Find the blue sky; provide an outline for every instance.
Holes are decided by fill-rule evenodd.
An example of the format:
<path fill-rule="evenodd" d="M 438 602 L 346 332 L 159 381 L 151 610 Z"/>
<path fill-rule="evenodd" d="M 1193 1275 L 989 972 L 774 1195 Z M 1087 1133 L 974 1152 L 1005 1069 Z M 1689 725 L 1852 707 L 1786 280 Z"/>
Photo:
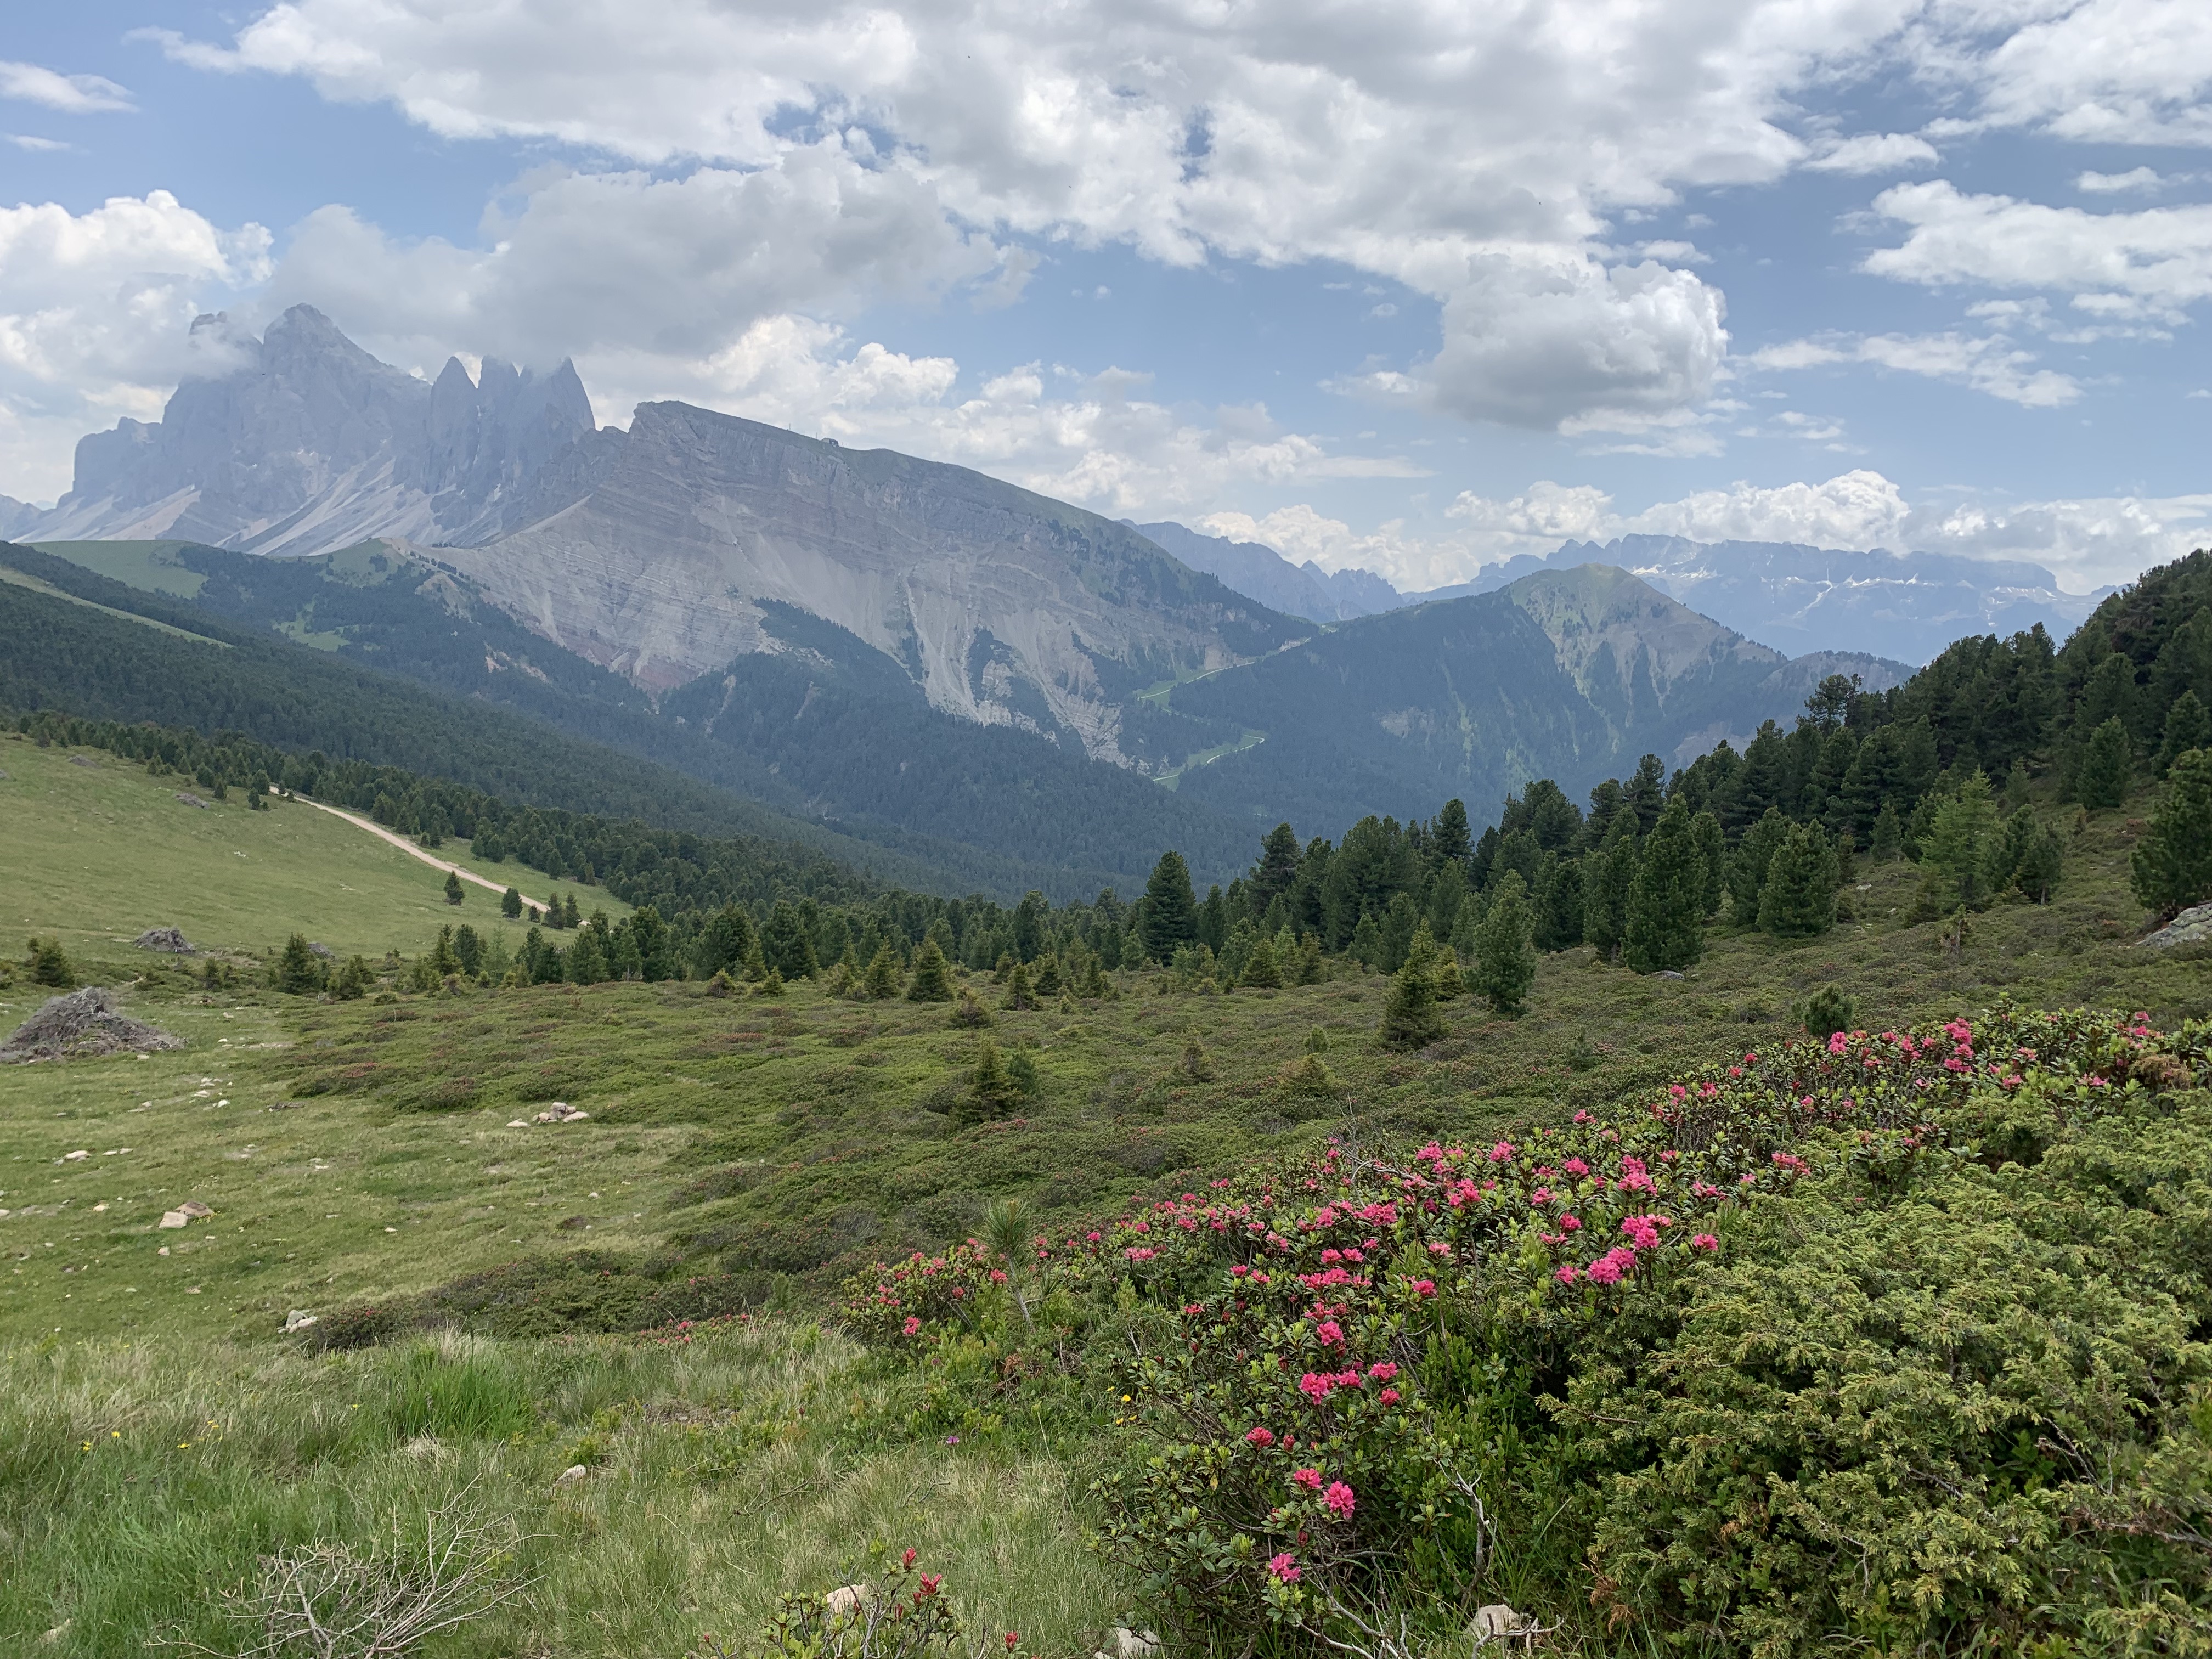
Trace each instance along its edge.
<path fill-rule="evenodd" d="M 578 363 L 604 422 L 664 396 L 975 466 L 1118 516 L 1174 518 L 1426 587 L 1513 553 L 1640 529 L 2034 557 L 2087 587 L 2206 541 L 2212 506 L 2212 8 L 2154 0 L 1730 0 L 1654 9 L 1622 0 L 1527 0 L 1516 6 L 1290 3 L 804 4 L 769 1 L 300 0 L 278 8 L 94 0 L 10 20 L 0 61 L 0 492 L 46 501 L 65 489 L 74 437 L 125 413 L 149 419 L 192 362 L 183 334 L 199 309 L 260 321 L 305 300 L 387 360 L 433 374 L 447 353 Z"/>

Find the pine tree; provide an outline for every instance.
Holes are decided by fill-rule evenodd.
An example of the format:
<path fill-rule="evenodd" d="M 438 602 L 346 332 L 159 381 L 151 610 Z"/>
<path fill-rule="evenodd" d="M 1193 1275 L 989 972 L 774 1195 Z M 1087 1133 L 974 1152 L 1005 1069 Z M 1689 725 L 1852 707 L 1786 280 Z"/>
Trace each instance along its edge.
<path fill-rule="evenodd" d="M 518 890 L 511 884 L 503 894 L 501 902 L 501 915 L 510 920 L 519 919 L 522 914 L 523 902 Z"/>
<path fill-rule="evenodd" d="M 1037 959 L 1034 984 L 1036 994 L 1041 1001 L 1056 1000 L 1062 991 L 1062 975 L 1056 953 L 1047 951 Z"/>
<path fill-rule="evenodd" d="M 971 989 L 963 988 L 960 993 L 958 1001 L 950 1018 L 950 1023 L 957 1028 L 980 1029 L 990 1026 L 994 1022 L 989 1012 Z"/>
<path fill-rule="evenodd" d="M 1104 999 L 1111 994 L 1111 988 L 1105 977 L 1103 965 L 1099 957 L 1094 955 L 1089 958 L 1080 994 L 1086 1000 L 1097 1000 Z"/>
<path fill-rule="evenodd" d="M 1516 872 L 1510 872 L 1497 889 L 1478 930 L 1474 985 L 1499 1014 L 1517 1014 L 1536 974 L 1536 954 L 1532 945 L 1533 919 L 1524 889 Z"/>
<path fill-rule="evenodd" d="M 1468 816 L 1462 800 L 1454 798 L 1444 804 L 1432 826 L 1431 845 L 1431 854 L 1439 860 L 1463 864 L 1472 856 Z"/>
<path fill-rule="evenodd" d="M 563 907 L 563 917 L 562 925 L 564 928 L 572 930 L 580 926 L 580 910 L 574 893 L 572 890 L 565 897 Z"/>
<path fill-rule="evenodd" d="M 1372 970 L 1382 960 L 1383 950 L 1381 931 L 1371 912 L 1362 912 L 1346 953 L 1364 967 Z"/>
<path fill-rule="evenodd" d="M 428 960 L 434 973 L 441 979 L 459 975 L 461 970 L 461 963 L 453 945 L 454 928 L 449 924 L 441 926 Z"/>
<path fill-rule="evenodd" d="M 1008 979 L 1006 995 L 1000 1006 L 1010 1011 L 1034 1010 L 1037 1005 L 1026 965 L 1018 962 L 1014 964 Z"/>
<path fill-rule="evenodd" d="M 703 977 L 720 971 L 740 975 L 756 947 L 755 933 L 750 915 L 738 905 L 733 902 L 724 905 L 708 921 L 702 934 L 697 953 L 697 969 Z"/>
<path fill-rule="evenodd" d="M 975 1062 L 969 1074 L 969 1087 L 957 1115 L 960 1121 L 968 1125 L 1001 1119 L 1010 1115 L 1020 1094 L 995 1042 L 987 1036 L 978 1043 Z"/>
<path fill-rule="evenodd" d="M 2132 744 L 2120 720 L 2115 716 L 2102 722 L 2091 733 L 2082 751 L 2075 776 L 2075 795 L 2081 804 L 2091 810 L 2118 807 L 2124 800 L 2132 778 L 2133 764 Z"/>
<path fill-rule="evenodd" d="M 374 976 L 365 958 L 357 954 L 347 960 L 330 981 L 330 994 L 340 1001 L 359 1000 L 374 987 Z"/>
<path fill-rule="evenodd" d="M 575 941 L 563 956 L 564 977 L 572 984 L 590 985 L 604 982 L 612 977 L 600 936 L 596 929 L 585 927 L 579 930 Z"/>
<path fill-rule="evenodd" d="M 1885 797 L 1875 823 L 1869 854 L 1875 864 L 1883 864 L 1895 860 L 1900 854 L 1902 848 L 1903 829 L 1893 799 Z"/>
<path fill-rule="evenodd" d="M 445 902 L 450 906 L 459 906 L 463 902 L 465 897 L 462 884 L 457 872 L 449 871 L 447 874 L 443 890 Z"/>
<path fill-rule="evenodd" d="M 454 951 L 464 973 L 471 978 L 476 977 L 483 964 L 484 946 L 482 938 L 471 926 L 465 923 L 457 927 L 454 935 Z"/>
<path fill-rule="evenodd" d="M 1410 955 L 1393 979 L 1380 1030 L 1381 1039 L 1389 1046 L 1402 1048 L 1421 1048 L 1443 1036 L 1444 1024 L 1437 1006 L 1437 999 L 1431 961 Z"/>
<path fill-rule="evenodd" d="M 2162 919 L 2212 897 L 2212 750 L 2199 748 L 2180 754 L 2172 764 L 2164 793 L 2152 814 L 2149 828 L 2130 856 L 2131 886 L 2137 901 Z"/>
<path fill-rule="evenodd" d="M 1197 939 L 1196 902 L 1187 864 L 1180 854 L 1171 849 L 1163 854 L 1150 877 L 1139 908 L 1139 933 L 1146 956 L 1163 964 L 1172 961 L 1176 947 Z"/>
<path fill-rule="evenodd" d="M 1679 798 L 1666 806 L 1641 851 L 1631 892 L 1623 942 L 1624 961 L 1637 973 L 1682 969 L 1697 963 L 1702 953 L 1705 866 L 1697 847 L 1686 805 Z"/>
<path fill-rule="evenodd" d="M 2212 748 L 2212 717 L 2194 690 L 2185 690 L 2169 709 L 2155 768 L 2158 776 L 2166 777 L 2178 757 L 2192 750 Z"/>
<path fill-rule="evenodd" d="M 1790 825 L 1778 809 L 1771 806 L 1744 836 L 1729 865 L 1730 921 L 1746 928 L 1757 924 L 1761 893 L 1771 859 L 1790 834 Z"/>
<path fill-rule="evenodd" d="M 1257 988 L 1278 988 L 1283 984 L 1283 975 L 1272 939 L 1262 933 L 1255 941 L 1246 958 L 1240 981 L 1243 986 Z"/>
<path fill-rule="evenodd" d="M 926 938 L 916 957 L 906 994 L 908 1000 L 915 1002 L 941 1002 L 951 1000 L 954 994 L 950 963 L 933 934 Z"/>
<path fill-rule="evenodd" d="M 313 994 L 324 989 L 325 980 L 324 967 L 312 950 L 304 934 L 293 933 L 270 969 L 270 983 L 279 992 L 298 995 Z M 441 941 L 450 955 L 450 928 L 447 928 Z"/>
<path fill-rule="evenodd" d="M 1796 1012 L 1808 1036 L 1823 1042 L 1838 1031 L 1851 1030 L 1856 1013 L 1855 1000 L 1832 982 L 1812 995 Z"/>
<path fill-rule="evenodd" d="M 1273 902 L 1288 893 L 1296 879 L 1303 850 L 1291 825 L 1284 822 L 1270 831 L 1263 842 L 1261 858 L 1246 884 L 1251 908 L 1264 914 Z"/>
<path fill-rule="evenodd" d="M 1613 817 L 1603 845 L 1584 861 L 1584 942 L 1595 947 L 1601 960 L 1613 960 L 1623 943 L 1637 863 L 1634 814 L 1625 808 Z"/>
<path fill-rule="evenodd" d="M 1759 929 L 1780 939 L 1810 938 L 1830 930 L 1835 921 L 1835 855 L 1824 834 L 1815 825 L 1790 826 L 1770 860 L 1759 893 L 1757 915 Z"/>
<path fill-rule="evenodd" d="M 779 998 L 786 994 L 786 985 L 780 969 L 771 965 L 756 988 L 756 994 L 763 997 Z"/>
<path fill-rule="evenodd" d="M 1568 949 L 1583 942 L 1587 904 L 1583 877 L 1583 860 L 1565 856 L 1553 861 L 1538 901 L 1539 917 L 1535 943 L 1541 951 L 1554 951 Z M 1443 937 L 1455 939 L 1455 931 L 1448 929 Z"/>
<path fill-rule="evenodd" d="M 1437 1000 L 1441 1002 L 1455 1001 L 1465 994 L 1466 983 L 1456 954 L 1447 949 L 1442 956 L 1435 973 Z"/>
<path fill-rule="evenodd" d="M 64 952 L 58 938 L 43 939 L 34 936 L 28 942 L 29 975 L 33 983 L 44 988 L 67 991 L 76 987 L 77 978 L 74 968 Z"/>
<path fill-rule="evenodd" d="M 1305 986 L 1321 983 L 1327 975 L 1318 937 L 1308 933 L 1302 940 L 1298 951 L 1296 978 L 1297 985 Z"/>
<path fill-rule="evenodd" d="M 777 900 L 762 932 L 762 946 L 766 963 L 781 973 L 784 980 L 816 977 L 819 972 L 818 958 L 797 908 L 787 900 Z"/>
<path fill-rule="evenodd" d="M 2055 826 L 2045 825 L 2039 828 L 2020 860 L 2014 875 L 2014 883 L 2024 896 L 2038 904 L 2046 903 L 2059 882 L 2063 860 L 2063 841 Z"/>
<path fill-rule="evenodd" d="M 900 988 L 901 968 L 896 951 L 886 939 L 872 956 L 860 978 L 858 994 L 866 1000 L 888 1000 L 898 995 Z"/>
<path fill-rule="evenodd" d="M 1709 810 L 1698 812 L 1692 823 L 1692 838 L 1703 872 L 1701 915 L 1708 920 L 1717 915 L 1729 891 L 1725 836 L 1717 816 Z"/>
<path fill-rule="evenodd" d="M 1976 910 L 1985 907 L 1993 895 L 1990 884 L 1990 848 L 1996 833 L 1996 810 L 1986 776 L 1977 769 L 1936 807 L 1922 853 L 1923 879 L 1914 913 L 1923 920 L 1947 914 L 1961 905 Z"/>

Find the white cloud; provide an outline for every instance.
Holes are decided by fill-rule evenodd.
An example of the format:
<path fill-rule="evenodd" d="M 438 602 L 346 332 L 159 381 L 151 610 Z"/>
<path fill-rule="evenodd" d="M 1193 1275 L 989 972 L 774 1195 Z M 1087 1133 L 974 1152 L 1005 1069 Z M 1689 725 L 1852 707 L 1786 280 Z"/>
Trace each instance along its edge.
<path fill-rule="evenodd" d="M 1212 533 L 1264 543 L 1295 560 L 1310 559 L 1330 570 L 1361 566 L 1383 574 L 1407 592 L 1421 592 L 1468 580 L 1481 568 L 1522 554 L 1548 555 L 1569 539 L 1600 543 L 1637 533 L 1676 536 L 1696 541 L 1764 540 L 1855 550 L 1889 550 L 1953 553 L 1978 558 L 2027 560 L 2046 566 L 2074 592 L 2124 580 L 2212 541 L 2212 495 L 2064 499 L 2035 502 L 1914 506 L 1892 480 L 1863 469 L 1814 483 L 1763 486 L 1744 482 L 1623 513 L 1610 495 L 1593 488 L 1540 482 L 1510 499 L 1462 493 L 1446 512 L 1455 527 L 1448 535 L 1423 537 L 1395 520 L 1364 532 L 1301 504 L 1265 514 L 1214 514 L 1195 522 Z"/>
<path fill-rule="evenodd" d="M 2139 166 L 2124 173 L 2110 174 L 2086 169 L 2076 177 L 2075 185 L 2078 190 L 2091 194 L 2145 193 L 2156 191 L 2171 181 L 2148 166 Z"/>
<path fill-rule="evenodd" d="M 66 143 L 35 135 L 8 133 L 3 135 L 8 142 L 19 149 L 33 153 L 45 153 L 64 151 L 70 148 Z"/>
<path fill-rule="evenodd" d="M 579 361 L 596 403 L 626 410 L 635 401 L 672 396 L 858 447 L 881 447 L 982 470 L 1039 491 L 1120 517 L 1184 512 L 1244 485 L 1281 487 L 1338 478 L 1422 477 L 1424 470 L 1401 458 L 1337 455 L 1316 439 L 1282 429 L 1261 406 L 1173 408 L 1146 396 L 1149 376 L 1111 368 L 1091 375 L 1032 363 L 997 376 L 962 396 L 958 365 L 950 358 L 908 356 L 872 342 L 854 347 L 836 326 L 787 315 L 763 319 L 697 367 L 671 380 L 667 361 L 648 351 L 604 354 Z"/>
<path fill-rule="evenodd" d="M 210 301 L 267 279 L 270 237 L 258 224 L 226 232 L 158 190 L 143 198 L 115 198 L 79 216 L 52 204 L 0 210 L 0 468 L 6 494 L 48 499 L 69 487 L 69 458 L 77 436 L 121 415 L 157 419 L 168 391 L 197 364 L 188 325 Z"/>
<path fill-rule="evenodd" d="M 302 223 L 270 290 L 269 311 L 301 299 L 318 304 L 393 360 L 435 367 L 457 345 L 533 362 L 610 352 L 647 352 L 666 360 L 669 373 L 713 356 L 757 320 L 799 308 L 831 319 L 872 300 L 927 297 L 961 281 L 1006 276 L 1007 262 L 987 238 L 965 233 L 945 218 L 925 184 L 906 173 L 871 167 L 835 138 L 788 151 L 776 168 L 700 167 L 673 179 L 640 172 L 553 173 L 534 180 L 516 214 L 487 220 L 482 248 L 463 248 L 437 239 L 400 244 L 343 208 L 322 208 Z"/>
<path fill-rule="evenodd" d="M 2178 321 L 2182 307 L 2212 296 L 2212 204 L 2096 215 L 2077 208 L 2055 208 L 1997 195 L 1968 195 L 1939 180 L 1892 187 L 1875 198 L 1875 211 L 1911 228 L 1903 245 L 1868 254 L 1863 267 L 1872 273 L 1929 286 L 1979 283 L 2001 288 L 2070 290 L 2077 305 L 2101 307 L 2107 313 L 2146 315 Z"/>
<path fill-rule="evenodd" d="M 32 102 L 70 114 L 133 110 L 129 90 L 113 82 L 94 75 L 65 75 L 33 64 L 0 60 L 0 97 Z"/>
<path fill-rule="evenodd" d="M 2081 394 L 2078 382 L 2063 373 L 2035 368 L 2035 354 L 2018 346 L 2001 328 L 1987 335 L 1976 336 L 1954 331 L 1926 335 L 1832 336 L 1797 340 L 1763 348 L 1737 361 L 1747 370 L 1790 371 L 1842 363 L 1866 364 L 1954 383 L 2028 408 L 2054 408 L 2071 403 Z M 1989 318 L 1993 307 L 1978 305 L 1974 310 Z"/>
<path fill-rule="evenodd" d="M 1993 125 L 2035 128 L 2059 137 L 2092 142 L 2202 145 L 2212 143 L 2212 111 L 2203 100 L 2212 82 L 2212 9 L 2183 0 L 1962 0 L 1954 17 L 1962 36 L 2019 21 L 1987 52 L 1960 52 L 1956 70 L 1981 86 L 1984 118 Z"/>
<path fill-rule="evenodd" d="M 1940 162 L 1940 153 L 1925 139 L 1909 133 L 1861 134 L 1835 142 L 1805 164 L 1809 169 L 1856 175 L 1906 171 Z"/>

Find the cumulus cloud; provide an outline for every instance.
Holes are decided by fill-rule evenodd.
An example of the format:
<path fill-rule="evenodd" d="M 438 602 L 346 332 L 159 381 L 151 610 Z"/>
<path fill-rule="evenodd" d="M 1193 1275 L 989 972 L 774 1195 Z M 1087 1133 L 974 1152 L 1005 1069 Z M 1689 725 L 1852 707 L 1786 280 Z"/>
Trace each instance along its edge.
<path fill-rule="evenodd" d="M 1865 364 L 1957 384 L 2026 408 L 2062 407 L 2080 397 L 2079 383 L 2061 372 L 2036 368 L 2036 356 L 2001 331 L 1978 336 L 1954 331 L 1926 335 L 1831 336 L 1797 340 L 1763 348 L 1739 361 L 1748 370 L 1799 370 L 1843 363 Z"/>
<path fill-rule="evenodd" d="M 1959 43 L 1946 58 L 1954 76 L 1979 83 L 1984 118 L 1993 125 L 2033 128 L 2062 138 L 2109 143 L 2203 145 L 2212 143 L 2212 111 L 2203 101 L 2212 82 L 2212 10 L 2173 0 L 2040 0 L 2012 9 L 1964 0 L 1951 15 Z M 2002 28 L 2008 9 L 2023 26 L 2000 33 L 1994 45 L 1978 49 L 1967 45 L 1976 29 Z"/>
<path fill-rule="evenodd" d="M 0 210 L 0 459 L 11 494 L 50 498 L 69 486 L 69 456 L 77 436 L 123 414 L 156 419 L 170 387 L 199 366 L 189 325 L 209 303 L 267 280 L 270 234 L 253 223 L 226 232 L 162 191 L 140 198 L 116 198 L 79 216 L 52 204 Z"/>
<path fill-rule="evenodd" d="M 1869 253 L 1863 267 L 1872 273 L 1932 287 L 1972 283 L 2002 288 L 2069 291 L 2077 306 L 2113 314 L 2139 314 L 2179 321 L 2181 307 L 2212 295 L 2212 204 L 2108 214 L 2044 205 L 1999 195 L 1968 195 L 1944 180 L 1893 186 L 1875 198 L 1875 213 L 1911 228 L 1902 245 Z"/>
<path fill-rule="evenodd" d="M 857 447 L 880 447 L 977 468 L 1036 490 L 1121 517 L 1183 512 L 1244 486 L 1280 487 L 1332 479 L 1424 477 L 1423 469 L 1401 457 L 1339 454 L 1315 438 L 1284 429 L 1262 406 L 1173 407 L 1148 396 L 1149 376 L 1115 368 L 1086 374 L 1064 367 L 1024 364 L 963 392 L 958 364 L 948 357 L 909 356 L 874 343 L 854 344 L 840 327 L 794 315 L 762 319 L 731 343 L 672 380 L 666 361 L 648 351 L 601 353 L 579 362 L 597 404 L 622 410 L 646 398 L 672 396 Z"/>
<path fill-rule="evenodd" d="M 712 356 L 757 320 L 799 308 L 831 319 L 876 300 L 924 298 L 960 281 L 991 276 L 1005 261 L 990 240 L 948 222 L 924 184 L 906 173 L 871 167 L 834 137 L 788 152 L 776 168 L 700 167 L 673 179 L 641 172 L 563 173 L 533 180 L 517 213 L 489 218 L 480 249 L 432 239 L 401 244 L 344 208 L 323 208 L 301 225 L 266 301 L 272 311 L 299 299 L 314 301 L 399 361 L 437 362 L 457 344 L 529 362 L 646 349 L 678 365 Z"/>
<path fill-rule="evenodd" d="M 33 64 L 0 60 L 0 98 L 33 102 L 68 114 L 133 110 L 129 89 L 103 77 L 92 75 L 66 75 Z"/>
<path fill-rule="evenodd" d="M 2212 541 L 2212 494 L 2163 498 L 2084 498 L 2016 503 L 1913 504 L 1896 484 L 1877 471 L 1857 470 L 1821 481 L 1767 486 L 1744 482 L 1624 512 L 1607 492 L 1542 481 L 1509 498 L 1462 493 L 1447 511 L 1448 532 L 1424 532 L 1395 520 L 1364 532 L 1301 503 L 1261 515 L 1214 513 L 1195 522 L 1212 533 L 1255 541 L 1332 570 L 1359 566 L 1378 571 L 1407 592 L 1423 592 L 1469 580 L 1481 568 L 1521 555 L 1547 556 L 1568 540 L 1603 543 L 1632 533 L 1668 535 L 1701 542 L 1774 541 L 1842 550 L 1944 552 L 1992 559 L 2023 559 L 2045 565 L 2073 592 L 2130 578 Z"/>
<path fill-rule="evenodd" d="M 1805 164 L 1809 169 L 1856 175 L 1907 171 L 1936 164 L 1942 159 L 1936 149 L 1924 138 L 1910 133 L 1861 134 L 1833 142 Z"/>

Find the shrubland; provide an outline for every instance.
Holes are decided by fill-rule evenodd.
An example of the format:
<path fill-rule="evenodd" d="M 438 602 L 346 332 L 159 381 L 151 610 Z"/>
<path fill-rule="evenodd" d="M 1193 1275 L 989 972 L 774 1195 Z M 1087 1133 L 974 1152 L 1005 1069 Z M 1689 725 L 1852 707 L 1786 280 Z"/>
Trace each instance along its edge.
<path fill-rule="evenodd" d="M 2209 1091 L 2204 945 L 2142 946 L 2145 927 L 2211 894 L 2190 711 L 2201 557 L 2111 603 L 2075 642 L 1966 642 L 1897 694 L 1824 686 L 1794 732 L 1594 790 L 1588 814 L 1539 780 L 1480 837 L 1455 803 L 1420 824 L 1370 820 L 1332 845 L 1274 831 L 1241 882 L 1200 897 L 1173 854 L 1134 902 L 1011 905 L 827 885 L 595 821 L 528 844 L 565 890 L 537 924 L 408 871 L 348 994 L 285 943 L 315 923 L 305 889 L 244 890 L 198 960 L 134 953 L 124 900 L 48 857 L 4 1000 L 21 1012 L 64 979 L 117 985 L 185 1049 L 0 1072 L 5 1164 L 0 1633 L 94 1654 L 175 1636 L 240 1651 L 234 1612 L 288 1574 L 397 1559 L 438 1512 L 495 1540 L 507 1599 L 423 1650 L 459 1654 L 800 1650 L 812 1638 L 777 1606 L 917 1553 L 979 1640 L 1079 1654 L 1127 1624 L 1194 1651 L 1462 1653 L 1509 1604 L 1521 1637 L 1554 1649 L 2192 1654 L 2207 1649 Z M 43 715 L 0 744 L 0 770 L 67 780 L 47 841 L 96 848 L 131 805 L 207 772 L 270 810 L 222 803 L 191 822 L 267 837 L 317 815 L 250 744 Z M 328 770 L 391 822 L 475 860 L 557 820 L 391 774 Z M 164 892 L 235 849 L 183 839 Z M 187 1196 L 213 1213 L 160 1226 Z"/>

